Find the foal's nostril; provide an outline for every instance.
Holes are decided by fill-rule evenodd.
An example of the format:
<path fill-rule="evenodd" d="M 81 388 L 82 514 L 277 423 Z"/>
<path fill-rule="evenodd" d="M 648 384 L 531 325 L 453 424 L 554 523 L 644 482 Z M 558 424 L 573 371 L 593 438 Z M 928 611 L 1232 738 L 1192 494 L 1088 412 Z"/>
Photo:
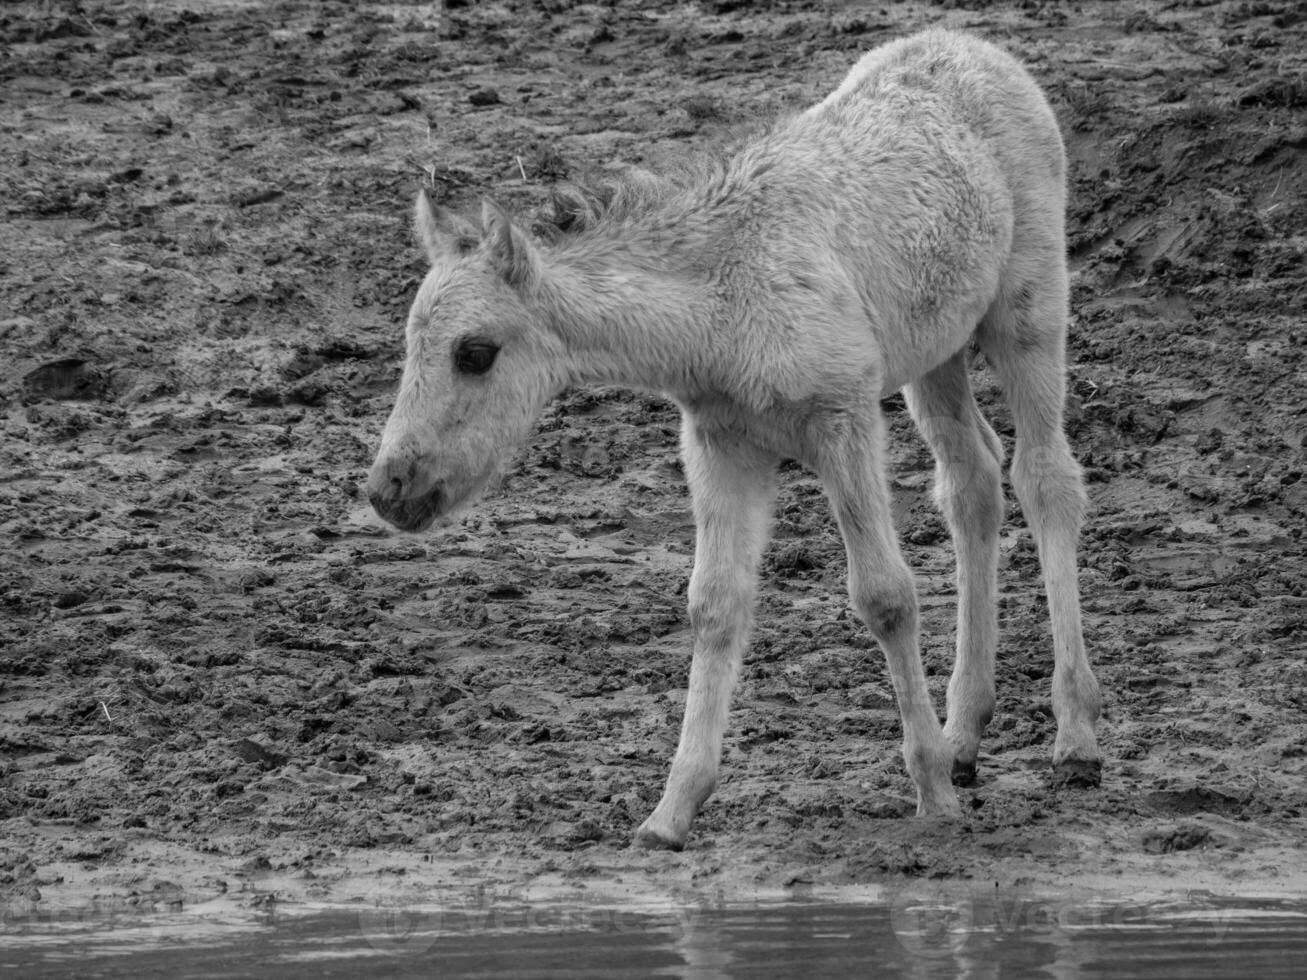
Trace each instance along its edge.
<path fill-rule="evenodd" d="M 405 497 L 405 483 L 403 479 L 399 477 L 392 477 L 390 483 L 391 497 L 398 499 Z"/>

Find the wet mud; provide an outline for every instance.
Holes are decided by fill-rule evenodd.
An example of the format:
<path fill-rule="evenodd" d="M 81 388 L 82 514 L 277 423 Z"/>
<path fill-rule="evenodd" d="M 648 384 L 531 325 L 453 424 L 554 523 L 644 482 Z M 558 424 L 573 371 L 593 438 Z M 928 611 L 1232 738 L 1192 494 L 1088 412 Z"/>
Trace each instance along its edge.
<path fill-rule="evenodd" d="M 7 3 L 0 17 L 0 675 L 0 892 L 10 909 L 104 903 L 162 909 L 224 895 L 245 902 L 366 899 L 464 883 L 508 888 L 780 890 L 917 877 L 1116 890 L 1298 890 L 1306 876 L 1307 646 L 1307 453 L 1307 20 L 1297 3 L 569 3 L 119 2 Z M 933 23 L 980 31 L 1022 56 L 1049 93 L 1069 145 L 1072 282 L 1069 430 L 1094 502 L 1081 553 L 1087 644 L 1105 695 L 1103 786 L 1090 790 L 1052 786 L 1051 645 L 1036 553 L 1011 494 L 1002 542 L 999 704 L 960 823 L 917 822 L 885 662 L 846 604 L 843 550 L 817 480 L 787 466 L 762 579 L 757 628 L 734 703 L 720 784 L 681 855 L 632 852 L 628 842 L 660 793 L 679 727 L 689 649 L 684 597 L 694 540 L 671 403 L 609 388 L 571 391 L 551 406 L 501 485 L 457 524 L 414 537 L 387 530 L 358 491 L 398 381 L 404 313 L 425 266 L 408 228 L 412 194 L 425 179 L 450 206 L 472 210 L 485 192 L 526 215 L 558 180 L 626 163 L 654 167 L 821 98 L 866 48 Z M 920 586 L 927 675 L 939 706 L 952 662 L 955 598 L 949 537 L 930 499 L 931 461 L 897 397 L 889 400 L 897 523 Z M 1011 422 L 982 363 L 972 379 L 1010 453 Z"/>

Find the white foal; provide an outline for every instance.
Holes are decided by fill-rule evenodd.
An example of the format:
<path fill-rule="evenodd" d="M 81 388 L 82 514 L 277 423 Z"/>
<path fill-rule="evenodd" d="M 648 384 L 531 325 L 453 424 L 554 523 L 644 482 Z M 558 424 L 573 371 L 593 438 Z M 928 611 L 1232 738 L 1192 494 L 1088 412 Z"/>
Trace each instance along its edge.
<path fill-rule="evenodd" d="M 376 511 L 402 529 L 420 530 L 471 499 L 499 472 L 548 400 L 568 385 L 597 381 L 665 392 L 684 410 L 683 451 L 697 525 L 697 553 L 688 591 L 694 650 L 681 739 L 661 801 L 636 834 L 644 846 L 681 848 L 699 809 L 715 788 L 730 695 L 750 633 L 757 567 L 765 545 L 779 459 L 795 458 L 820 474 L 847 547 L 850 599 L 886 653 L 904 727 L 904 753 L 922 815 L 953 815 L 959 808 L 952 783 L 972 780 L 981 737 L 995 707 L 996 571 L 1001 515 L 1001 444 L 978 410 L 965 371 L 965 349 L 973 339 L 998 372 L 1018 433 L 1011 477 L 1038 545 L 1054 630 L 1055 779 L 1089 786 L 1099 782 L 1098 691 L 1082 642 L 1075 552 L 1087 496 L 1062 426 L 1067 285 L 1064 233 L 1064 152 L 1053 115 L 1036 84 L 1012 57 L 978 39 L 935 29 L 865 55 L 831 96 L 687 178 L 637 177 L 607 188 L 567 190 L 548 244 L 535 244 L 489 201 L 477 229 L 419 195 L 415 223 L 433 264 L 408 317 L 405 376 L 367 486 Z M 956 541 L 959 600 L 958 653 L 942 729 L 921 668 L 913 577 L 901 557 L 891 520 L 881 399 L 900 388 L 937 461 L 937 495 Z"/>

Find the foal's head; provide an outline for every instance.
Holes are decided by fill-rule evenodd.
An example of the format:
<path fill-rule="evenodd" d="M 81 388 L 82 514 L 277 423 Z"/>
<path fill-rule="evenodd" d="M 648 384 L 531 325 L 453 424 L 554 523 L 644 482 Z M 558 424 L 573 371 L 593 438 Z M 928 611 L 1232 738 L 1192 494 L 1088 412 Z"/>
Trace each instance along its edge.
<path fill-rule="evenodd" d="M 419 531 L 474 497 L 496 476 L 504 460 L 527 435 L 535 418 L 562 383 L 558 371 L 558 344 L 531 299 L 541 272 L 538 252 L 498 206 L 484 202 L 480 230 L 432 203 L 424 191 L 416 205 L 416 228 L 432 265 L 414 300 L 407 323 L 407 354 L 401 387 L 367 483 L 369 499 L 380 516 L 404 530 Z"/>

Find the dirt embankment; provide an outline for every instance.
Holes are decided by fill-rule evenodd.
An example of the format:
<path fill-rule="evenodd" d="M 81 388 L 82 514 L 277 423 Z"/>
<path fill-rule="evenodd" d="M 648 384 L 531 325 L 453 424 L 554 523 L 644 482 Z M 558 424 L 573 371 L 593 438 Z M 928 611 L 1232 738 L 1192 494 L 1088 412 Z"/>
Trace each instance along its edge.
<path fill-rule="evenodd" d="M 86 0 L 53 13 L 47 3 L 8 4 L 0 13 L 0 426 L 0 885 L 17 908 L 118 896 L 145 906 L 230 891 L 335 898 L 465 881 L 720 889 L 943 876 L 1116 888 L 1296 888 L 1303 884 L 1307 596 L 1304 370 L 1307 345 L 1307 22 L 1295 2 L 1013 4 L 608 3 L 150 3 Z M 539 203 L 552 180 L 617 161 L 650 165 L 822 96 L 865 48 L 935 22 L 983 31 L 1027 60 L 1057 107 L 1072 158 L 1071 438 L 1090 476 L 1095 512 L 1082 549 L 1087 638 L 1106 697 L 1104 786 L 1095 792 L 1049 790 L 1051 656 L 1036 557 L 1014 504 L 1003 540 L 999 705 L 962 827 L 916 823 L 884 661 L 845 605 L 842 549 L 816 480 L 787 469 L 752 644 L 733 712 L 722 783 L 683 855 L 633 854 L 625 845 L 659 793 L 676 737 L 689 657 L 683 595 L 693 541 L 670 404 L 617 391 L 573 392 L 554 405 L 503 487 L 458 526 L 422 537 L 394 536 L 371 519 L 357 492 L 397 380 L 403 314 L 424 267 L 408 236 L 408 203 L 423 171 L 456 207 L 490 191 L 516 209 Z M 930 457 L 892 401 L 898 525 L 921 582 L 926 658 L 938 704 L 951 665 L 953 598 L 948 534 L 929 502 Z M 1011 430 L 987 374 L 975 383 L 1005 440 Z"/>

